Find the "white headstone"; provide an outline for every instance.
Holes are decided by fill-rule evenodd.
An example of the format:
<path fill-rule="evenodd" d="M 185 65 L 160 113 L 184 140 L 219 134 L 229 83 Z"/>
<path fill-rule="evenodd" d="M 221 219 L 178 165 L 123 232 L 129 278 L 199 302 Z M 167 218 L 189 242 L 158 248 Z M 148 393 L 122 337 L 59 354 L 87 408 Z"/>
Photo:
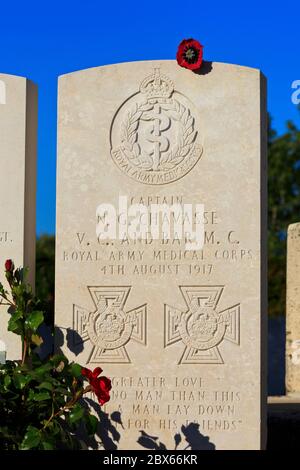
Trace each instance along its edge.
<path fill-rule="evenodd" d="M 71 358 L 92 369 L 100 365 L 113 380 L 112 398 L 105 409 L 113 419 L 119 412 L 123 425 L 115 423 L 121 436 L 120 441 L 112 443 L 120 449 L 139 449 L 163 446 L 174 450 L 176 439 L 182 441 L 176 448 L 209 449 L 258 449 L 265 446 L 266 418 L 265 357 L 267 308 L 266 303 L 266 132 L 265 82 L 259 70 L 226 64 L 206 63 L 199 74 L 180 68 L 175 61 L 148 61 L 100 67 L 68 74 L 59 78 L 59 124 L 58 147 L 56 277 L 56 323 L 65 337 L 65 343 L 59 335 L 56 342 Z M 173 231 L 170 238 L 149 236 L 141 240 L 132 240 L 134 204 L 143 204 L 139 209 L 145 217 L 152 205 L 161 204 L 161 209 L 192 207 L 190 217 L 201 241 L 201 222 L 205 223 L 204 248 L 189 249 L 188 242 Z M 115 240 L 99 237 L 107 221 L 103 204 L 107 203 L 110 214 L 122 204 L 116 228 L 125 230 L 126 197 L 128 206 L 128 235 Z M 106 231 L 114 232 L 114 222 L 110 219 Z M 152 231 L 155 221 L 153 216 L 147 232 Z M 166 222 L 173 218 L 167 212 Z"/>
<path fill-rule="evenodd" d="M 30 267 L 30 275 L 29 280 L 33 285 L 35 273 L 35 201 L 36 179 L 36 146 L 37 114 L 37 89 L 35 85 L 25 78 L 10 75 L 0 74 L 0 281 L 8 288 L 4 274 L 4 264 L 7 259 L 13 259 L 16 267 L 25 266 Z M 20 359 L 21 344 L 20 339 L 15 334 L 7 332 L 7 322 L 9 318 L 8 305 L 0 305 L 0 340 L 5 341 L 7 348 L 7 359 Z"/>
<path fill-rule="evenodd" d="M 287 393 L 300 392 L 300 223 L 295 223 L 288 226 L 287 253 L 287 291 L 286 314 L 286 389 Z"/>

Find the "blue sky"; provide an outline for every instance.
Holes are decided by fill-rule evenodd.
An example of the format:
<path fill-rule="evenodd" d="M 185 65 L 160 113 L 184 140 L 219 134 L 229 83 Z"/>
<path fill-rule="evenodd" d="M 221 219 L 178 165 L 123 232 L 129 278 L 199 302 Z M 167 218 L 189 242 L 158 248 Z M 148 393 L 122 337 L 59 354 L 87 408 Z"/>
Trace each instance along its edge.
<path fill-rule="evenodd" d="M 143 1 L 106 1 L 99 0 L 71 1 L 13 1 L 0 3 L 0 71 L 29 77 L 39 85 L 39 107 L 37 221 L 37 233 L 54 233 L 55 227 L 56 118 L 57 75 L 88 67 L 126 61 L 157 59 L 171 59 L 175 57 L 178 43 L 185 37 L 194 37 L 204 44 L 204 59 L 232 63 L 260 68 L 268 78 L 268 108 L 274 119 L 273 123 L 278 132 L 284 132 L 286 120 L 291 119 L 300 124 L 300 114 L 291 101 L 291 83 L 295 80 L 300 80 L 300 44 L 299 11 L 296 2 L 244 1 L 168 1 L 161 0 Z"/>

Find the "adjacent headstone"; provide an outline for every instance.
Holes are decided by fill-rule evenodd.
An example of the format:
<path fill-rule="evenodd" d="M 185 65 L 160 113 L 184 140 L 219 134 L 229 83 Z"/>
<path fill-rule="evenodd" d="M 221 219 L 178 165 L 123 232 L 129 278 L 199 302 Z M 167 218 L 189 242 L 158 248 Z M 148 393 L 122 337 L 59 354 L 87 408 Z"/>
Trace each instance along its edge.
<path fill-rule="evenodd" d="M 58 327 L 57 344 L 72 359 L 92 369 L 101 365 L 105 374 L 112 377 L 111 400 L 104 409 L 110 421 L 102 435 L 105 448 L 134 449 L 258 449 L 265 446 L 265 390 L 266 302 L 266 132 L 265 81 L 259 70 L 225 64 L 205 63 L 199 74 L 183 69 L 173 61 L 146 61 L 93 68 L 62 76 L 59 80 L 59 108 L 56 273 L 56 322 Z M 167 229 L 156 232 L 154 226 L 158 220 Z M 192 231 L 179 232 L 193 221 Z M 204 223 L 204 246 L 201 250 L 201 231 Z M 169 221 L 175 224 L 168 234 Z"/>
<path fill-rule="evenodd" d="M 37 89 L 35 85 L 25 78 L 11 75 L 0 74 L 0 163 L 1 167 L 0 174 L 0 281 L 7 287 L 4 272 L 4 264 L 6 259 L 13 259 L 16 266 L 28 266 L 30 270 L 29 281 L 34 285 L 35 261 L 35 201 L 36 179 L 36 145 L 37 113 Z M 0 339 L 7 348 L 7 359 L 19 359 L 21 351 L 20 338 L 14 334 L 7 332 L 7 322 L 9 318 L 8 305 L 0 305 Z"/>
<path fill-rule="evenodd" d="M 290 224 L 288 228 L 287 251 L 287 277 L 286 288 L 287 292 L 286 303 L 286 393 L 300 392 L 300 223 Z"/>

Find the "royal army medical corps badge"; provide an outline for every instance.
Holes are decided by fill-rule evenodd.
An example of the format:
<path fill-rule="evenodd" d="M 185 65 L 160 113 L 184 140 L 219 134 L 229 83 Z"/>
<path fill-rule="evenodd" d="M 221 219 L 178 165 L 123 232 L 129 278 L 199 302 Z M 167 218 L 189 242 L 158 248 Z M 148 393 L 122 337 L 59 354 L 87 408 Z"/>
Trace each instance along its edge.
<path fill-rule="evenodd" d="M 130 177 L 144 184 L 158 185 L 173 182 L 183 177 L 193 168 L 201 156 L 203 148 L 200 144 L 199 127 L 197 112 L 187 97 L 175 90 L 173 82 L 165 75 L 161 74 L 160 69 L 156 68 L 153 73 L 142 81 L 139 92 L 128 99 L 120 106 L 112 121 L 110 134 L 111 154 L 114 161 L 119 168 Z"/>

